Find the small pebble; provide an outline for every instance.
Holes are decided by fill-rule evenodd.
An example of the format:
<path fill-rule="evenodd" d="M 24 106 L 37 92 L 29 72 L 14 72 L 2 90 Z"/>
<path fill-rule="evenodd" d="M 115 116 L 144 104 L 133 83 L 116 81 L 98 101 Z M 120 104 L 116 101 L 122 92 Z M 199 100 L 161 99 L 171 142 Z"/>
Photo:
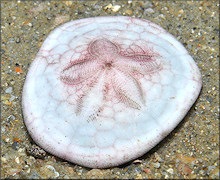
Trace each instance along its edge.
<path fill-rule="evenodd" d="M 19 164 L 20 162 L 19 157 L 17 157 L 16 159 L 15 157 L 15 162 Z"/>
<path fill-rule="evenodd" d="M 138 160 L 134 160 L 133 163 L 142 163 L 142 160 L 136 159 Z"/>
<path fill-rule="evenodd" d="M 160 163 L 158 161 L 157 163 L 153 163 L 153 164 L 155 168 L 159 168 L 160 167 Z"/>
<path fill-rule="evenodd" d="M 56 26 L 63 23 L 67 22 L 70 18 L 70 16 L 68 15 L 64 16 L 57 16 L 54 21 L 54 22 Z M 69 2 L 69 1 L 68 0 L 68 2 Z"/>
<path fill-rule="evenodd" d="M 210 171 L 216 167 L 217 166 L 209 166 L 208 169 L 208 171 Z"/>
<path fill-rule="evenodd" d="M 165 15 L 161 14 L 160 13 L 159 17 L 164 20 L 166 19 Z"/>
<path fill-rule="evenodd" d="M 30 177 L 30 179 L 39 179 L 39 174 L 37 173 L 33 173 Z"/>
<path fill-rule="evenodd" d="M 184 10 L 182 9 L 178 12 L 181 14 L 185 13 L 184 12 Z"/>
<path fill-rule="evenodd" d="M 20 43 L 20 38 L 17 38 L 16 41 L 16 43 Z"/>
<path fill-rule="evenodd" d="M 205 175 L 205 171 L 204 170 L 200 170 L 199 173 L 204 176 Z"/>
<path fill-rule="evenodd" d="M 50 165 L 46 165 L 45 167 L 53 171 L 54 175 L 53 177 L 55 178 L 59 177 L 59 173 L 56 171 L 54 167 Z"/>
<path fill-rule="evenodd" d="M 172 174 L 174 173 L 174 170 L 171 168 L 170 168 L 166 170 L 168 171 L 166 172 L 170 172 L 168 173 Z"/>
<path fill-rule="evenodd" d="M 15 116 L 11 115 L 9 115 L 6 120 L 8 121 L 11 120 L 15 120 Z"/>
<path fill-rule="evenodd" d="M 121 7 L 120 5 L 116 5 L 112 7 L 112 11 L 115 12 L 119 11 Z"/>
<path fill-rule="evenodd" d="M 154 155 L 157 161 L 161 162 L 165 162 L 164 161 L 159 155 L 156 151 L 154 154 Z"/>
<path fill-rule="evenodd" d="M 152 173 L 150 172 L 152 171 L 148 168 L 142 170 L 144 171 L 144 172 L 148 174 Z"/>
<path fill-rule="evenodd" d="M 112 4 L 110 4 L 104 7 L 105 11 L 107 9 L 111 9 L 112 8 Z"/>
<path fill-rule="evenodd" d="M 11 102 L 15 99 L 15 96 L 10 96 L 12 97 L 8 100 Z"/>
<path fill-rule="evenodd" d="M 103 176 L 103 172 L 99 169 L 93 169 L 89 171 L 86 176 L 88 179 L 95 178 L 103 178 L 104 174 Z"/>
<path fill-rule="evenodd" d="M 11 106 L 13 104 L 7 100 L 6 99 L 5 104 Z"/>
<path fill-rule="evenodd" d="M 28 154 L 33 156 L 37 158 L 43 158 L 41 159 L 45 158 L 46 154 L 46 153 L 43 149 L 38 146 L 34 144 L 34 145 L 31 146 L 31 148 L 27 148 L 27 152 Z"/>
<path fill-rule="evenodd" d="M 128 15 L 133 15 L 133 10 L 127 10 L 124 12 Z"/>
<path fill-rule="evenodd" d="M 114 6 L 111 4 L 108 5 L 104 7 L 105 10 L 110 9 L 114 12 L 120 11 L 118 10 L 122 7 L 120 5 L 116 5 Z"/>
<path fill-rule="evenodd" d="M 33 26 L 32 23 L 28 23 L 28 26 L 32 27 Z"/>
<path fill-rule="evenodd" d="M 8 172 L 8 174 L 13 176 L 21 172 L 21 169 L 13 168 L 9 170 L 11 171 Z"/>
<path fill-rule="evenodd" d="M 16 141 L 14 141 L 12 145 L 12 148 L 16 150 L 18 149 L 18 142 Z"/>
<path fill-rule="evenodd" d="M 149 9 L 145 9 L 144 12 L 146 14 L 153 14 L 155 11 L 151 8 L 147 8 Z"/>
<path fill-rule="evenodd" d="M 12 87 L 10 87 L 6 89 L 5 92 L 6 93 L 12 93 Z"/>
<path fill-rule="evenodd" d="M 4 162 L 8 161 L 7 160 L 5 157 L 1 157 L 1 161 Z"/>
<path fill-rule="evenodd" d="M 192 171 L 187 164 L 184 163 L 180 163 L 178 166 L 178 170 L 180 174 L 185 175 L 189 175 L 193 172 Z"/>

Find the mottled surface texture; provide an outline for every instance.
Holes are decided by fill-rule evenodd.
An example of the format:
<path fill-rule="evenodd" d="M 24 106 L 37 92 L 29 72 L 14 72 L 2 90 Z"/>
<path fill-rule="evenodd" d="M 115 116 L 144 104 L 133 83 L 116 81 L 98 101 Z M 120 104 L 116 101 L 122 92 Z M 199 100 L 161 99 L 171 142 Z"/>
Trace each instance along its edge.
<path fill-rule="evenodd" d="M 219 77 L 218 62 L 218 38 L 219 25 L 218 16 L 218 4 L 216 1 L 190 2 L 147 2 L 141 1 L 135 2 L 125 1 L 113 2 L 109 1 L 105 2 L 92 1 L 86 2 L 71 2 L 65 1 L 61 2 L 1 2 L 2 28 L 2 57 L 1 61 L 2 71 L 2 93 L 1 97 L 2 103 L 2 122 L 1 131 L 2 135 L 1 146 L 2 150 L 1 159 L 1 178 L 93 178 L 192 178 L 219 178 L 219 128 L 218 115 L 219 111 L 218 88 Z M 26 74 L 31 63 L 49 32 L 62 23 L 72 20 L 96 16 L 100 16 L 113 15 L 123 15 L 143 18 L 151 21 L 161 26 L 176 37 L 186 48 L 196 62 L 202 73 L 203 87 L 200 96 L 188 114 L 173 132 L 161 143 L 139 159 L 135 161 L 119 167 L 100 170 L 94 169 L 90 169 L 66 162 L 49 154 L 46 154 L 36 146 L 29 150 L 33 142 L 30 137 L 24 124 L 21 108 L 21 94 Z"/>
<path fill-rule="evenodd" d="M 197 66 L 186 50 L 175 38 L 160 27 L 149 21 L 130 17 L 118 16 L 110 16 L 106 17 L 86 18 L 76 21 L 71 21 L 60 26 L 51 32 L 41 47 L 27 74 L 23 90 L 22 104 L 25 123 L 34 141 L 44 149 L 51 153 L 74 163 L 93 168 L 105 168 L 120 165 L 141 156 L 153 147 L 174 129 L 183 118 L 197 98 L 201 88 L 201 75 Z"/>

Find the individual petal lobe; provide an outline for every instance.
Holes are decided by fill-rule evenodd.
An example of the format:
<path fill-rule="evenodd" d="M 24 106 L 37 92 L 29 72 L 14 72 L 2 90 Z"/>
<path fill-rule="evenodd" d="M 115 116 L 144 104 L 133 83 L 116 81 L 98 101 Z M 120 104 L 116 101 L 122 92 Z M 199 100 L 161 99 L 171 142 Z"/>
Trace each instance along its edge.
<path fill-rule="evenodd" d="M 75 85 L 80 83 L 84 81 L 90 77 L 96 74 L 99 69 L 101 68 L 101 64 L 98 63 L 97 60 L 82 60 L 73 63 L 66 68 L 62 71 L 60 77 L 61 81 L 62 81 L 67 84 L 71 85 Z"/>
<path fill-rule="evenodd" d="M 135 72 L 143 74 L 147 74 L 155 72 L 159 70 L 160 69 L 160 65 L 156 62 L 152 56 L 144 55 L 131 55 L 129 56 L 125 56 L 118 58 L 118 61 L 114 64 L 118 67 L 117 68 L 124 70 L 123 71 Z"/>
<path fill-rule="evenodd" d="M 103 98 L 98 98 L 103 95 L 100 89 L 104 88 L 103 87 L 102 82 L 104 83 L 103 78 L 102 80 L 103 74 L 101 71 L 98 71 L 94 76 L 87 81 L 85 86 L 81 89 L 82 92 L 78 97 L 76 101 L 76 108 L 75 110 L 76 114 L 82 113 L 81 112 L 83 108 L 85 108 L 84 111 L 85 112 L 87 108 L 89 109 L 91 108 L 88 108 L 90 106 L 90 102 L 88 101 L 87 103 L 87 99 L 91 96 L 92 96 L 96 97 L 94 101 L 97 101 Z M 92 102 L 93 106 L 95 103 Z M 95 92 L 94 90 L 95 88 Z"/>
<path fill-rule="evenodd" d="M 119 100 L 119 101 L 132 108 L 141 110 L 140 109 L 144 103 L 144 101 L 141 87 L 137 80 L 129 74 L 125 74 L 124 72 L 117 70 L 115 70 L 112 77 L 111 82 L 112 80 L 112 85 L 116 94 L 116 95 Z"/>
<path fill-rule="evenodd" d="M 117 54 L 119 52 L 119 48 L 114 44 L 110 41 L 106 39 L 98 39 L 91 43 L 90 47 L 89 49 L 91 54 L 98 56 L 102 56 Z"/>
<path fill-rule="evenodd" d="M 104 95 L 102 92 L 104 87 L 105 81 L 104 82 L 105 74 L 106 73 L 101 72 L 97 73 L 87 85 L 82 94 L 78 99 L 77 101 L 76 108 L 76 114 L 80 114 L 83 110 L 83 117 L 89 121 L 93 120 L 92 121 L 97 119 L 103 108 L 104 100 Z M 92 99 L 93 99 L 93 101 L 89 101 Z"/>

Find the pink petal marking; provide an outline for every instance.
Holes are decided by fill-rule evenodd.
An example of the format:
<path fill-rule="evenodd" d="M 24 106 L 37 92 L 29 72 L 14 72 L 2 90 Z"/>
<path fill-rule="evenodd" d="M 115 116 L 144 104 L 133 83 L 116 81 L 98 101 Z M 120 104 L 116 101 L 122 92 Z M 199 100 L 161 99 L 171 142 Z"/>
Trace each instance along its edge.
<path fill-rule="evenodd" d="M 85 59 L 85 60 L 78 61 L 73 63 L 64 69 L 61 73 L 60 78 L 63 82 L 71 85 L 75 85 L 80 83 L 91 77 L 92 75 L 96 74 L 101 67 L 99 63 L 95 60 L 89 60 Z"/>
<path fill-rule="evenodd" d="M 107 39 L 98 39 L 91 43 L 90 47 L 89 50 L 90 48 L 90 53 L 97 56 L 104 56 L 104 57 L 109 54 L 110 55 L 118 54 L 118 47 L 110 41 Z"/>
<path fill-rule="evenodd" d="M 140 110 L 144 102 L 143 97 L 142 90 L 137 80 L 130 75 L 123 72 L 122 72 L 115 70 L 114 75 L 112 75 L 111 82 L 118 99 L 123 103 L 130 107 Z"/>
<path fill-rule="evenodd" d="M 123 103 L 129 107 L 136 109 L 140 109 L 144 101 L 142 96 L 142 90 L 138 82 L 130 73 L 132 72 L 146 74 L 154 72 L 159 70 L 159 65 L 155 62 L 154 57 L 142 54 L 135 54 L 123 56 L 119 55 L 120 49 L 113 43 L 107 39 L 97 39 L 89 45 L 89 52 L 91 56 L 95 55 L 98 57 L 94 58 L 81 60 L 77 60 L 61 72 L 61 80 L 66 83 L 72 85 L 76 85 L 85 80 L 89 78 L 97 78 L 97 76 L 93 76 L 98 73 L 96 72 L 103 71 L 110 71 L 111 73 L 106 74 L 111 77 L 112 87 L 116 94 L 116 96 L 121 103 Z M 89 88 L 78 98 L 76 112 L 80 113 L 83 105 L 83 99 L 94 84 L 92 83 L 87 85 Z M 107 77 L 104 81 L 108 79 Z"/>
<path fill-rule="evenodd" d="M 118 59 L 121 59 L 115 63 L 117 67 L 126 71 L 127 71 L 144 74 L 149 74 L 153 72 L 159 71 L 161 67 L 160 66 L 153 58 L 155 57 L 144 55 L 135 55 L 136 54 L 132 55 L 126 56 Z"/>

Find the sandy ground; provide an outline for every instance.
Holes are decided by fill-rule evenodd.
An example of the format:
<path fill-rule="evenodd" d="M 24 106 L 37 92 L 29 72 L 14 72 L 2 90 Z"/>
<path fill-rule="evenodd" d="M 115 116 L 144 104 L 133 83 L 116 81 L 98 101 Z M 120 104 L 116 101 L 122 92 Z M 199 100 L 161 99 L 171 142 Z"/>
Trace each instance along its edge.
<path fill-rule="evenodd" d="M 30 179 L 35 178 L 39 179 L 46 178 L 68 179 L 79 178 L 175 178 L 179 179 L 186 178 L 202 178 L 206 179 L 219 178 L 219 85 L 219 49 L 218 45 L 219 41 L 219 6 L 218 1 L 175 1 L 164 2 L 160 1 L 124 1 L 119 1 L 43 1 L 22 2 L 22 1 L 1 2 L 1 103 L 1 178 L 17 178 Z M 58 25 L 71 20 L 97 16 L 108 16 L 111 15 L 122 15 L 142 18 L 147 19 L 161 26 L 176 37 L 186 48 L 194 59 L 201 71 L 203 80 L 203 87 L 198 99 L 187 115 L 174 131 L 159 144 L 149 152 L 137 160 L 118 167 L 106 169 L 90 169 L 76 165 L 40 151 L 31 154 L 26 152 L 34 143 L 30 137 L 24 124 L 21 106 L 22 89 L 28 68 L 46 37 Z"/>

